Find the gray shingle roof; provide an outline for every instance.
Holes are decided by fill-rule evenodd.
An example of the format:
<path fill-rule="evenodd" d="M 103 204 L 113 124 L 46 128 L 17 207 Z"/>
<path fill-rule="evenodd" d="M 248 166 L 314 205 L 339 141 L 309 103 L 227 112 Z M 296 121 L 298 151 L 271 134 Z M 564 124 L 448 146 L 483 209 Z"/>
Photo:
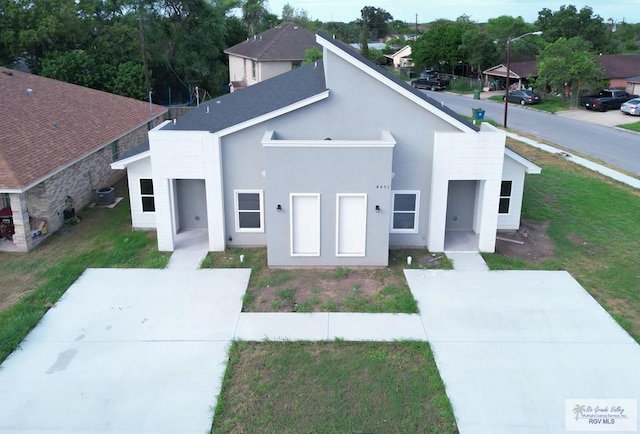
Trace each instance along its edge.
<path fill-rule="evenodd" d="M 290 22 L 285 22 L 277 26 L 259 34 L 223 51 L 228 54 L 264 62 L 267 61 L 302 61 L 305 57 L 305 51 L 309 48 L 315 47 L 321 50 L 320 44 L 316 44 L 315 35 L 297 24 Z"/>
<path fill-rule="evenodd" d="M 248 87 L 239 91 L 228 94 L 202 104 L 198 107 L 176 121 L 176 125 L 170 124 L 166 125 L 162 130 L 194 130 L 215 132 L 277 110 L 321 93 L 326 90 L 323 62 L 319 61 L 301 67 Z"/>

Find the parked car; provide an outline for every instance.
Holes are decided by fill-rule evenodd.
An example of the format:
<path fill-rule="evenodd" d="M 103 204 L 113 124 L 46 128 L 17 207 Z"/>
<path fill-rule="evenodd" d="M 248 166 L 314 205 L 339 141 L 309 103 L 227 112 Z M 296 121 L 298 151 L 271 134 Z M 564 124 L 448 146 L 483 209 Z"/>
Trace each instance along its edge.
<path fill-rule="evenodd" d="M 508 94 L 508 102 L 520 103 L 521 105 L 532 104 L 537 104 L 541 102 L 540 96 L 534 92 L 529 90 L 511 90 Z M 503 96 L 503 101 L 505 100 L 505 96 Z"/>
<path fill-rule="evenodd" d="M 613 89 L 605 89 L 594 95 L 589 95 L 583 96 L 580 100 L 580 104 L 586 108 L 586 109 L 597 110 L 604 112 L 610 109 L 615 109 L 620 108 L 622 104 L 632 99 L 638 98 L 638 95 L 631 95 L 623 90 Z"/>
<path fill-rule="evenodd" d="M 625 113 L 626 114 L 640 116 L 640 98 L 636 98 L 631 100 L 630 100 L 622 104 L 620 108 L 621 112 Z"/>
<path fill-rule="evenodd" d="M 439 74 L 434 71 L 424 71 L 420 73 L 418 78 L 411 81 L 411 85 L 416 88 L 427 89 L 434 91 L 438 90 L 442 90 L 448 88 L 450 84 L 449 80 L 444 78 L 440 78 Z"/>

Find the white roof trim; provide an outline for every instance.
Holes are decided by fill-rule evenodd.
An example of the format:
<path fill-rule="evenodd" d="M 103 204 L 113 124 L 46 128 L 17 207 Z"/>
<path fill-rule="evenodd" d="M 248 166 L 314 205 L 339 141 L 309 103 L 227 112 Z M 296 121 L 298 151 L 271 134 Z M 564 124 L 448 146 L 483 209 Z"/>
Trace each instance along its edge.
<path fill-rule="evenodd" d="M 110 164 L 111 169 L 116 170 L 123 170 L 127 168 L 131 164 L 146 158 L 150 157 L 150 149 L 121 160 L 119 160 Z"/>
<path fill-rule="evenodd" d="M 411 92 L 367 65 L 359 61 L 319 35 L 316 35 L 316 40 L 321 46 L 359 69 L 407 98 L 442 119 L 446 121 L 463 132 L 471 132 L 476 133 L 477 131 L 437 108 L 423 99 L 415 95 Z"/>
<path fill-rule="evenodd" d="M 273 111 L 248 120 L 215 132 L 220 137 L 228 135 L 247 128 L 261 123 L 304 107 L 325 99 L 329 98 L 329 90 L 325 90 L 325 91 L 300 101 Z"/>
<path fill-rule="evenodd" d="M 391 148 L 395 147 L 396 141 L 388 130 L 382 130 L 380 139 L 346 140 L 329 140 L 325 139 L 319 140 L 286 140 L 274 139 L 275 131 L 269 130 L 263 135 L 262 144 L 264 148 L 273 147 L 286 147 L 291 148 L 302 147 L 309 148 L 313 147 L 330 148 Z"/>
<path fill-rule="evenodd" d="M 506 147 L 505 148 L 505 156 L 509 158 L 518 163 L 524 167 L 527 174 L 541 174 L 541 168 L 517 153 Z"/>

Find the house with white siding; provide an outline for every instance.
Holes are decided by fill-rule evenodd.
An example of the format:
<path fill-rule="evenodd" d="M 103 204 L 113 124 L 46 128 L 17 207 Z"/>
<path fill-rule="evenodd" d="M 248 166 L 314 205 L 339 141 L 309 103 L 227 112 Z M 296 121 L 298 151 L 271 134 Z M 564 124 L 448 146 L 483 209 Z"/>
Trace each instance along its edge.
<path fill-rule="evenodd" d="M 290 22 L 284 22 L 277 26 L 247 39 L 225 50 L 229 60 L 230 91 L 232 92 L 258 83 L 296 68 L 300 66 L 305 58 L 305 51 L 310 48 L 322 48 L 315 42 L 315 35 L 296 23 Z"/>
<path fill-rule="evenodd" d="M 113 169 L 126 169 L 129 182 L 133 227 L 143 229 L 156 228 L 159 250 L 173 251 L 181 232 L 198 231 L 207 238 L 210 251 L 222 251 L 229 247 L 267 246 L 269 266 L 387 266 L 389 249 L 399 247 L 427 248 L 431 251 L 494 251 L 497 231 L 519 229 L 525 175 L 539 173 L 541 169 L 505 146 L 506 133 L 484 122 L 480 128 L 362 57 L 348 46 L 320 32 L 316 39 L 323 49 L 323 60 L 292 70 L 243 90 L 206 102 L 180 119 L 167 121 L 150 131 L 148 145 L 112 164 Z"/>

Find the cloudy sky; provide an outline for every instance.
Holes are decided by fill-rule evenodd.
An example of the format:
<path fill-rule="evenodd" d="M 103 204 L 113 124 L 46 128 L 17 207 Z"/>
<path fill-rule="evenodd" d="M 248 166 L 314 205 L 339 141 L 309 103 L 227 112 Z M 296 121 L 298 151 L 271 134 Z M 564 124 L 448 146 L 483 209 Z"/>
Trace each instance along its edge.
<path fill-rule="evenodd" d="M 360 10 L 365 6 L 372 6 L 384 9 L 390 13 L 396 19 L 415 23 L 417 13 L 419 22 L 428 22 L 439 18 L 454 19 L 464 14 L 469 15 L 473 21 L 480 22 L 503 15 L 507 15 L 515 17 L 520 16 L 527 22 L 533 22 L 537 18 L 538 12 L 545 7 L 555 12 L 563 5 L 573 4 L 578 10 L 587 5 L 586 2 L 546 0 L 441 0 L 437 1 L 419 0 L 268 0 L 268 8 L 270 12 L 280 16 L 284 5 L 288 3 L 298 9 L 303 9 L 307 11 L 310 18 L 325 21 L 336 21 L 349 22 L 354 20 L 360 16 Z M 592 8 L 595 14 L 600 15 L 606 22 L 610 19 L 620 22 L 640 23 L 640 0 L 592 0 L 587 4 Z"/>

